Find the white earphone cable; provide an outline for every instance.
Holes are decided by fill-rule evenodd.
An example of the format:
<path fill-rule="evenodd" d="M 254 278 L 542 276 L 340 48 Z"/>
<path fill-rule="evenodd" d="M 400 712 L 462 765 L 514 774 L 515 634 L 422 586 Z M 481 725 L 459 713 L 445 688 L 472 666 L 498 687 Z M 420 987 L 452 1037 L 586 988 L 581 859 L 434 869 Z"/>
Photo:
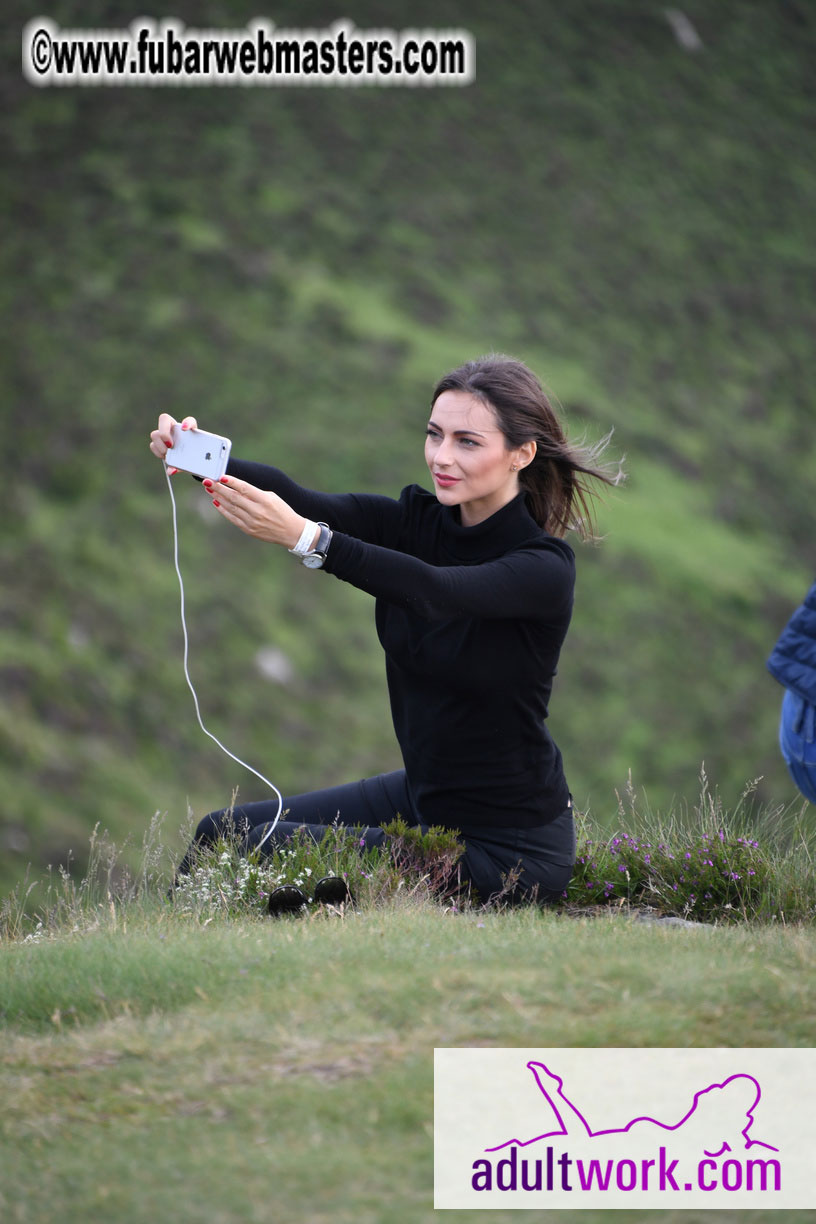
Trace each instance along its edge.
<path fill-rule="evenodd" d="M 184 586 L 179 563 L 178 528 L 176 503 L 170 474 L 165 461 L 164 468 L 171 500 L 174 543 L 174 563 L 180 591 L 180 610 L 184 644 L 183 659 L 184 676 L 193 698 L 197 720 L 203 732 L 221 748 L 224 753 L 237 763 L 241 765 L 267 785 L 277 795 L 278 805 L 276 816 L 255 849 L 259 849 L 272 834 L 282 814 L 283 797 L 279 789 L 263 775 L 227 749 L 216 736 L 207 729 L 203 722 L 200 711 L 198 698 L 189 673 L 188 661 L 189 653 L 189 641 L 185 613 L 185 603 Z"/>

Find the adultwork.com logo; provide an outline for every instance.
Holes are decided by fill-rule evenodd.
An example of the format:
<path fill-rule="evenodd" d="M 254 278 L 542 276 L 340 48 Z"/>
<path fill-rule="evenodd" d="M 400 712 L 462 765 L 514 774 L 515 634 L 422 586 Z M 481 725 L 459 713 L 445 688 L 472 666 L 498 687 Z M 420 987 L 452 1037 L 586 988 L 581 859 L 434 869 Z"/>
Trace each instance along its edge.
<path fill-rule="evenodd" d="M 813 1050 L 706 1051 L 609 1049 L 546 1051 L 531 1059 L 522 1050 L 436 1050 L 435 1055 L 435 1207 L 550 1208 L 688 1206 L 717 1208 L 813 1206 L 814 1196 L 807 1182 L 803 1137 L 812 1127 L 812 1094 L 801 1100 L 803 1072 L 813 1085 Z M 796 1122 L 799 1109 L 808 1115 L 807 1131 Z M 785 1082 L 780 1077 L 779 1062 L 785 1062 Z M 647 1110 L 642 1107 L 644 1094 L 651 1097 Z"/>
<path fill-rule="evenodd" d="M 503 1151 L 504 1158 L 474 1160 L 472 1186 L 476 1191 L 493 1190 L 552 1191 L 557 1187 L 565 1192 L 616 1189 L 625 1193 L 656 1188 L 660 1191 L 725 1190 L 781 1189 L 781 1163 L 777 1158 L 729 1156 L 723 1161 L 724 1154 L 756 1148 L 778 1153 L 779 1148 L 747 1136 L 754 1124 L 754 1111 L 761 1098 L 761 1086 L 752 1075 L 737 1074 L 697 1092 L 687 1113 L 673 1124 L 650 1117 L 636 1117 L 620 1128 L 594 1130 L 576 1104 L 566 1095 L 562 1078 L 542 1063 L 531 1061 L 526 1064 L 558 1122 L 558 1128 L 527 1140 L 513 1138 L 488 1150 L 491 1157 Z M 681 1157 L 669 1158 L 682 1142 L 684 1152 L 690 1147 L 701 1152 L 689 1182 L 679 1171 Z M 563 1144 L 571 1140 L 583 1149 L 590 1139 L 604 1155 L 589 1157 L 573 1156 Z M 622 1146 L 625 1151 L 641 1150 L 644 1142 L 655 1149 L 654 1157 L 609 1154 Z"/>

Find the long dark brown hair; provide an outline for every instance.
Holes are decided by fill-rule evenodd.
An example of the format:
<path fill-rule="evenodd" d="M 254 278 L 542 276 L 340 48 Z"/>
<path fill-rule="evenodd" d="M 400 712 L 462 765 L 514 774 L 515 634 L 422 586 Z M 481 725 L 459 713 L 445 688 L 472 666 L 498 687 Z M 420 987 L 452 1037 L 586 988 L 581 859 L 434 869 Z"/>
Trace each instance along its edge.
<path fill-rule="evenodd" d="M 432 406 L 443 392 L 452 390 L 472 393 L 494 411 L 509 451 L 534 440 L 537 447 L 533 461 L 519 472 L 520 487 L 526 492 L 528 507 L 535 521 L 551 535 L 562 536 L 570 529 L 576 530 L 584 539 L 595 537 L 593 503 L 599 492 L 591 481 L 616 486 L 623 478 L 621 463 L 599 462 L 611 435 L 591 446 L 569 441 L 538 377 L 522 361 L 500 354 L 490 354 L 464 364 L 443 377 L 437 384 L 432 397 Z"/>

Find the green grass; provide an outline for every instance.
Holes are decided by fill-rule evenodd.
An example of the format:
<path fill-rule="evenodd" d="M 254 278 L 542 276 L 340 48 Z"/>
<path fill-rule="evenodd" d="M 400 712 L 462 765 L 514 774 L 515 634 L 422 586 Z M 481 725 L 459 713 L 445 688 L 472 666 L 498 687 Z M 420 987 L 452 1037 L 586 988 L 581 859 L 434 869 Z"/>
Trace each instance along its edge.
<path fill-rule="evenodd" d="M 807 930 L 655 929 L 624 919 L 576 920 L 530 911 L 456 915 L 416 901 L 390 910 L 284 921 L 214 920 L 207 926 L 180 922 L 169 909 L 143 915 L 131 925 L 111 919 L 98 930 L 0 950 L 4 1028 L 1 1068 L 4 1218 L 45 1222 L 56 1203 L 67 1204 L 69 1220 L 287 1221 L 431 1220 L 433 1046 L 809 1045 L 816 997 L 816 933 Z"/>
<path fill-rule="evenodd" d="M 722 915 L 724 922 L 681 927 L 643 922 L 622 893 L 589 912 L 578 907 L 588 866 L 579 865 L 570 904 L 556 910 L 490 908 L 432 899 L 428 885 L 443 844 L 427 837 L 423 855 L 397 861 L 344 842 L 317 848 L 306 842 L 270 860 L 271 868 L 305 880 L 348 867 L 356 897 L 353 906 L 309 910 L 298 918 L 268 919 L 257 896 L 230 893 L 228 881 L 241 867 L 234 848 L 219 845 L 201 863 L 218 883 L 171 902 L 166 893 L 171 850 L 162 844 L 158 819 L 145 837 L 138 876 L 128 877 L 111 842 L 95 836 L 90 855 L 92 870 L 80 881 L 63 871 L 30 892 L 40 911 L 27 912 L 23 891 L 5 902 L 0 945 L 0 1093 L 5 1104 L 0 1124 L 3 1219 L 45 1224 L 58 1202 L 67 1220 L 135 1224 L 167 1218 L 183 1223 L 312 1220 L 395 1224 L 432 1219 L 433 1049 L 438 1046 L 620 1047 L 808 1046 L 816 1000 L 816 930 L 812 923 L 814 901 L 811 842 L 799 826 L 777 814 L 762 843 L 768 877 L 752 909 Z M 696 811 L 659 822 L 631 788 L 620 797 L 619 821 L 638 831 L 638 850 L 629 854 L 633 906 L 655 900 L 655 883 L 640 853 L 649 838 L 667 837 L 679 856 L 703 829 L 722 828 L 725 846 L 733 846 L 749 808 L 726 814 L 704 779 Z M 795 884 L 801 909 L 779 912 L 779 888 Z M 603 841 L 584 819 L 578 852 Z M 695 1212 L 642 1215 L 691 1224 Z M 477 1221 L 479 1213 L 456 1212 L 452 1218 Z M 585 1212 L 586 1222 L 606 1219 L 605 1213 Z"/>

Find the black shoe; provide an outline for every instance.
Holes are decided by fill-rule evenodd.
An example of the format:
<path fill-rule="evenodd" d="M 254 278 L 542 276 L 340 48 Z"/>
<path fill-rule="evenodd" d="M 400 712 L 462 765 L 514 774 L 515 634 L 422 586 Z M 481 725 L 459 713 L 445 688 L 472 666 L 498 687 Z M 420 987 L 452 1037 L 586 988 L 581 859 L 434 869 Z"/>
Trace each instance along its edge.
<path fill-rule="evenodd" d="M 274 889 L 269 896 L 268 907 L 269 914 L 273 916 L 299 912 L 309 904 L 309 899 L 303 891 L 294 885 L 283 885 Z"/>
<path fill-rule="evenodd" d="M 346 881 L 339 877 L 327 876 L 319 880 L 315 886 L 314 893 L 314 899 L 315 903 L 339 906 L 351 902 L 352 898 Z"/>

